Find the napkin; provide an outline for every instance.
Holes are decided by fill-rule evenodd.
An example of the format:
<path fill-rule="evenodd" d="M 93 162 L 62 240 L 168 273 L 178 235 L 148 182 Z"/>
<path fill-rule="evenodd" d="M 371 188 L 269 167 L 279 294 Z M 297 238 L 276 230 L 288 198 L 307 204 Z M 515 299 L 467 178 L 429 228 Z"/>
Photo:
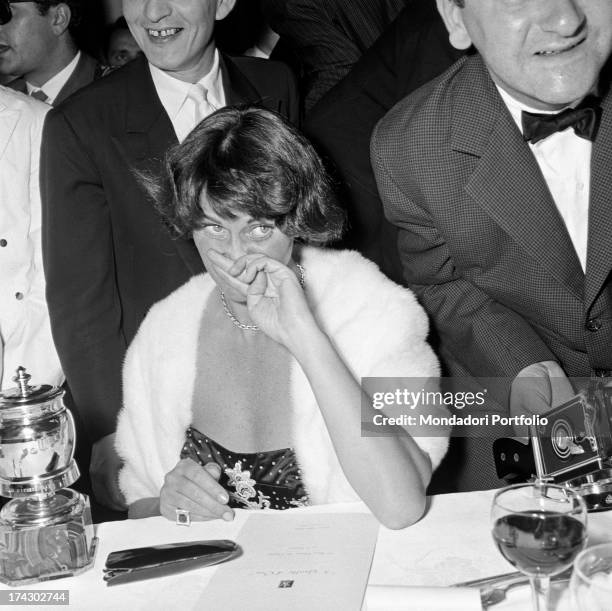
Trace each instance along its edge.
<path fill-rule="evenodd" d="M 406 586 L 368 586 L 366 593 L 365 603 L 362 611 L 447 611 L 451 609 L 455 611 L 482 611 L 479 589 L 475 588 L 444 587 Z"/>

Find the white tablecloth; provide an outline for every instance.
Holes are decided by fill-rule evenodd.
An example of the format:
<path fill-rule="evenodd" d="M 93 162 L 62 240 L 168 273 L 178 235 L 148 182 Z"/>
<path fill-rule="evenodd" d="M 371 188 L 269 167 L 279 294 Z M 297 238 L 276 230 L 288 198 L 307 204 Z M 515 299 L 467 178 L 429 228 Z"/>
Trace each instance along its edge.
<path fill-rule="evenodd" d="M 381 526 L 369 581 L 369 586 L 446 586 L 454 583 L 512 571 L 512 567 L 500 556 L 490 537 L 489 513 L 494 490 L 431 497 L 428 511 L 420 522 L 402 531 L 391 531 Z M 190 528 L 178 526 L 162 517 L 100 524 L 96 527 L 99 543 L 94 568 L 78 576 L 31 586 L 23 589 L 66 589 L 70 591 L 70 610 L 150 611 L 155 610 L 192 609 L 216 569 L 212 567 L 173 576 L 107 588 L 102 578 L 106 557 L 112 551 L 141 546 L 202 539 L 236 539 L 249 511 L 237 510 L 235 521 L 228 523 L 220 520 L 193 524 Z M 589 515 L 589 544 L 612 540 L 612 512 Z M 495 611 L 503 611 L 529 609 L 528 589 L 520 588 L 511 592 L 506 601 L 494 607 Z M 363 504 L 328 505 L 290 510 L 304 512 L 359 512 L 368 511 Z M 248 600 L 236 604 L 236 611 L 248 611 Z M 411 605 L 405 608 L 419 610 L 418 606 Z M 217 611 L 210 606 L 205 611 Z"/>

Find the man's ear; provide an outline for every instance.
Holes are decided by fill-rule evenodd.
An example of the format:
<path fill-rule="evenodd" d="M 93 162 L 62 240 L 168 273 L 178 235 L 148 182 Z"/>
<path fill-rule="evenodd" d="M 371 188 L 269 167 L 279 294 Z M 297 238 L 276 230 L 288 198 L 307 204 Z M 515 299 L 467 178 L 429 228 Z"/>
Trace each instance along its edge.
<path fill-rule="evenodd" d="M 216 20 L 221 20 L 225 18 L 231 12 L 235 5 L 236 0 L 217 0 Z"/>
<path fill-rule="evenodd" d="M 52 28 L 56 36 L 62 35 L 69 27 L 71 19 L 71 11 L 69 5 L 62 3 L 50 7 L 48 13 L 50 15 Z"/>
<path fill-rule="evenodd" d="M 457 5 L 455 0 L 436 0 L 438 11 L 442 18 L 449 33 L 449 39 L 452 46 L 459 50 L 464 50 L 469 48 L 472 44 L 470 36 L 465 26 L 463 18 L 463 12 L 465 9 Z"/>

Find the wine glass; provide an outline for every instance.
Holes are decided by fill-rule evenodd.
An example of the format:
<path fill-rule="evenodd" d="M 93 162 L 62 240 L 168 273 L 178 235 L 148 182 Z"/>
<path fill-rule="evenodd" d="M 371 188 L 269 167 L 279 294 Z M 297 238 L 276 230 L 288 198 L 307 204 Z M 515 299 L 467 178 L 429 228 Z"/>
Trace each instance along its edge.
<path fill-rule="evenodd" d="M 570 590 L 574 608 L 578 611 L 610 611 L 612 607 L 612 543 L 604 543 L 584 550 L 577 556 L 574 562 L 574 569 L 570 584 Z"/>
<path fill-rule="evenodd" d="M 550 576 L 560 573 L 570 566 L 577 555 L 586 544 L 586 528 L 587 512 L 583 499 L 572 489 L 542 482 L 513 485 L 500 490 L 494 496 L 491 513 L 492 534 L 497 547 L 506 559 L 529 578 L 531 586 L 533 611 L 543 611 L 548 609 L 548 600 Z"/>

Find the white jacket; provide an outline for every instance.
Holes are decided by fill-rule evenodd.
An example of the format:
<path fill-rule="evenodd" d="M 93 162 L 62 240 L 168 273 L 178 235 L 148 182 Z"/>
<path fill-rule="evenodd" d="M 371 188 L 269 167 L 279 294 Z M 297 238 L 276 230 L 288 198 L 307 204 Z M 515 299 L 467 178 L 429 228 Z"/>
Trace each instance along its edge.
<path fill-rule="evenodd" d="M 25 366 L 33 377 L 32 384 L 46 383 L 57 385 L 63 383 L 63 375 L 52 338 L 46 301 L 41 244 L 41 206 L 39 188 L 39 163 L 41 136 L 44 117 L 50 106 L 10 89 L 0 87 L 0 339 L 4 346 L 4 355 L 0 363 L 0 389 L 15 386 L 11 381 L 19 364 Z"/>
<path fill-rule="evenodd" d="M 158 496 L 165 474 L 176 465 L 192 417 L 191 408 L 198 348 L 197 343 L 199 325 L 205 305 L 215 286 L 210 276 L 205 274 L 195 277 L 168 297 L 151 308 L 128 351 L 123 373 L 124 405 L 118 417 L 116 448 L 126 463 L 120 474 L 120 486 L 129 504 L 141 498 Z M 395 284 L 385 277 L 374 264 L 353 251 L 337 251 L 305 247 L 300 261 L 306 270 L 306 295 L 314 315 L 357 380 L 369 376 L 426 377 L 439 375 L 438 361 L 426 341 L 428 326 L 426 315 L 410 291 Z M 359 500 L 344 475 L 310 385 L 296 360 L 291 363 L 290 383 L 293 447 L 302 470 L 302 479 L 311 502 L 315 504 Z M 428 453 L 435 468 L 446 453 L 447 437 L 414 438 L 421 448 Z"/>

